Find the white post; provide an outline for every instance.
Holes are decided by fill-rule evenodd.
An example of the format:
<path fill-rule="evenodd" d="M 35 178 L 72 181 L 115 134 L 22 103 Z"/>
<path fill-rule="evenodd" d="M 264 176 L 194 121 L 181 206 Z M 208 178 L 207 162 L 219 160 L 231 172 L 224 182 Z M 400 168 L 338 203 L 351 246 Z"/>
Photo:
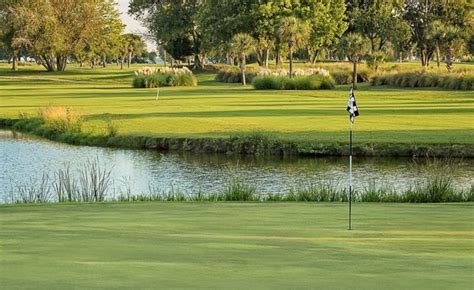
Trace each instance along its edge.
<path fill-rule="evenodd" d="M 348 230 L 352 230 L 352 121 L 350 121 L 350 145 L 349 164 L 349 215 Z"/>

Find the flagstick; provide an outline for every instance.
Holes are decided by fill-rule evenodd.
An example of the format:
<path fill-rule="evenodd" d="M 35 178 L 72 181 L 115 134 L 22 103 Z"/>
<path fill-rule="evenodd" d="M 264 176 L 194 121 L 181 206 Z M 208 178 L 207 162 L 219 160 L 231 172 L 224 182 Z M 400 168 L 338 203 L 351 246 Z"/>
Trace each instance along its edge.
<path fill-rule="evenodd" d="M 353 124 L 351 120 L 350 123 L 350 146 L 349 165 L 349 213 L 348 230 L 352 230 L 352 124 Z"/>

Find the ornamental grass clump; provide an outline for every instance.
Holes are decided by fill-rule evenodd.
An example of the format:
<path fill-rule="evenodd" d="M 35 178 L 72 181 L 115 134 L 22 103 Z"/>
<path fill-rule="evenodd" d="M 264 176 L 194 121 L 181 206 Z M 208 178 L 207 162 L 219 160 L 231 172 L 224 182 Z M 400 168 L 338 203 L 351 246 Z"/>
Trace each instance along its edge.
<path fill-rule="evenodd" d="M 419 72 L 413 71 L 408 72 L 390 73 L 383 73 L 373 76 L 371 80 L 371 85 L 376 86 L 386 85 L 402 87 L 410 87 L 414 88 L 419 87 L 435 87 L 456 90 L 474 90 L 474 74 L 468 72 L 464 73 L 455 73 L 445 74 L 433 72 L 427 72 L 423 71 Z"/>
<path fill-rule="evenodd" d="M 49 107 L 40 108 L 38 112 L 38 116 L 41 121 L 46 128 L 51 130 L 55 133 L 80 133 L 81 131 L 83 118 L 81 114 L 69 107 L 59 106 L 47 106 Z"/>
<path fill-rule="evenodd" d="M 260 90 L 311 90 L 328 89 L 332 89 L 335 87 L 335 83 L 334 79 L 330 76 L 318 75 L 313 75 L 295 76 L 291 79 L 289 76 L 271 75 L 263 75 L 255 78 L 252 83 L 255 89 Z"/>
<path fill-rule="evenodd" d="M 168 86 L 197 86 L 197 80 L 192 71 L 185 67 L 181 68 L 155 67 L 145 67 L 135 71 L 135 76 L 133 80 L 133 87 L 138 88 L 152 88 Z"/>

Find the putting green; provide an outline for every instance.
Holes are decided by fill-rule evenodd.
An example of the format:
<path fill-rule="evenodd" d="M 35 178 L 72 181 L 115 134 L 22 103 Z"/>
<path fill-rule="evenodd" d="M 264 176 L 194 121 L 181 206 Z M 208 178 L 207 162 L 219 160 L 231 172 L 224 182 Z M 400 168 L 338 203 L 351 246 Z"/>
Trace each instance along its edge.
<path fill-rule="evenodd" d="M 472 289 L 474 257 L 474 204 L 355 204 L 354 209 L 354 231 L 346 230 L 347 204 L 275 203 L 155 203 L 60 204 L 0 206 L 0 284 L 2 289 L 166 289 L 175 288 L 184 289 L 402 289 Z"/>

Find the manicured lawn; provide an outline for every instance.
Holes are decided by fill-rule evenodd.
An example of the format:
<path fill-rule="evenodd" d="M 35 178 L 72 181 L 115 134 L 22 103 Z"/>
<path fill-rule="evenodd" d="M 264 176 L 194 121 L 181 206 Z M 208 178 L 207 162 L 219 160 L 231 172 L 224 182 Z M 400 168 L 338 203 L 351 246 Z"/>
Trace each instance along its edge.
<path fill-rule="evenodd" d="M 346 204 L 274 203 L 162 203 L 16 205 L 0 207 L 0 289 L 7 289 L 184 289 L 362 289 L 472 289 L 474 281 L 474 204 L 432 204 L 428 205 L 398 204 L 356 204 L 354 208 L 354 231 L 346 230 Z"/>
<path fill-rule="evenodd" d="M 347 138 L 348 119 L 346 110 L 348 86 L 338 86 L 335 90 L 321 91 L 258 91 L 235 84 L 214 83 L 212 74 L 198 74 L 199 87 L 162 88 L 159 101 L 155 101 L 156 89 L 135 89 L 131 87 L 132 69 L 121 71 L 115 66 L 94 69 L 70 67 L 66 73 L 44 73 L 41 67 L 21 67 L 22 71 L 12 73 L 5 64 L 0 66 L 0 118 L 17 118 L 21 112 L 34 116 L 39 107 L 50 105 L 73 106 L 86 115 L 85 130 L 99 134 L 104 133 L 109 118 L 118 128 L 119 134 L 155 136 L 205 137 L 222 137 L 259 132 L 287 140 L 318 142 L 345 142 Z M 355 125 L 355 142 L 390 143 L 474 143 L 474 123 L 471 118 L 474 111 L 474 93 L 470 91 L 459 91 L 432 89 L 404 89 L 388 87 L 371 87 L 363 83 L 357 92 L 357 99 L 361 114 Z"/>

